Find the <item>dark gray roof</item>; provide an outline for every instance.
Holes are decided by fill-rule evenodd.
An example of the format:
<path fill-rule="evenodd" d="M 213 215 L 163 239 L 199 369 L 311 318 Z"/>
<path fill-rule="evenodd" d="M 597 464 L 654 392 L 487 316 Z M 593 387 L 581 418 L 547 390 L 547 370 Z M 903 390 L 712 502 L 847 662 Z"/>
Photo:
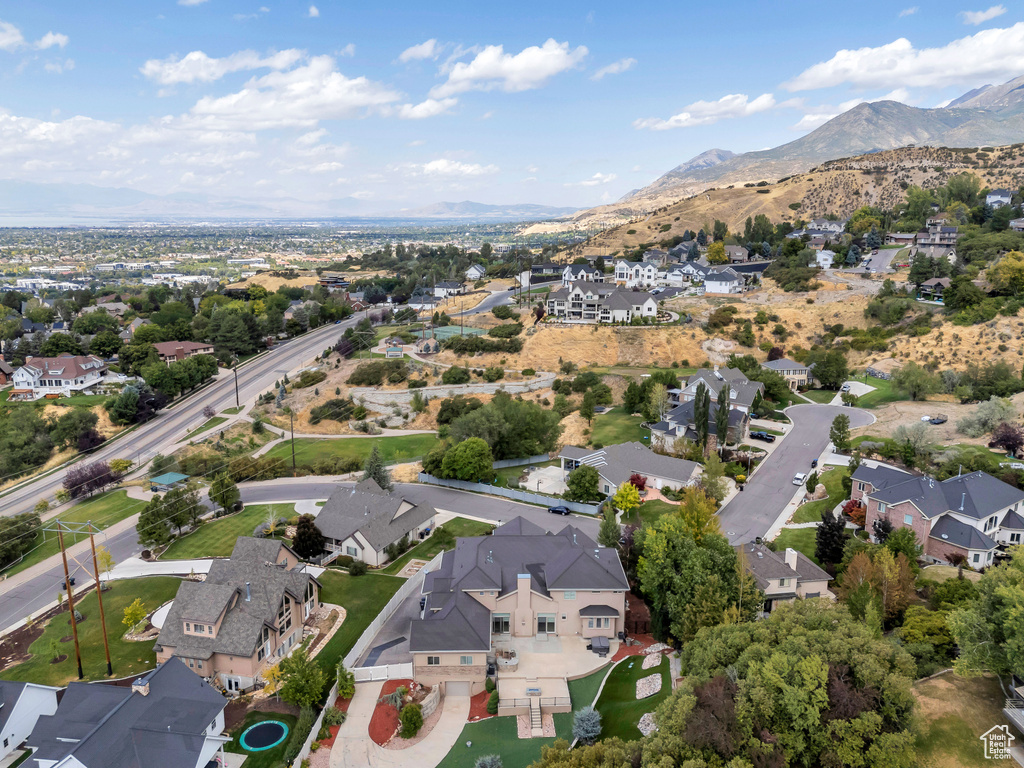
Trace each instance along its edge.
<path fill-rule="evenodd" d="M 60 761 L 70 756 L 87 768 L 196 768 L 206 737 L 206 731 L 226 705 L 226 699 L 177 659 L 172 658 L 139 680 L 149 684 L 149 693 L 145 696 L 128 688 L 95 683 L 74 682 L 69 685 L 54 715 L 40 717 L 26 743 L 37 750 L 31 756 L 38 761 Z"/>
<path fill-rule="evenodd" d="M 583 590 L 628 591 L 629 585 L 616 550 L 599 546 L 575 527 L 568 525 L 556 535 L 540 532 L 539 527 L 517 518 L 494 530 L 494 535 L 458 539 L 455 549 L 443 554 L 440 566 L 425 577 L 422 592 L 428 596 L 427 609 L 423 619 L 413 620 L 410 629 L 410 649 L 415 652 L 437 651 L 490 650 L 490 611 L 466 592 L 479 591 L 496 591 L 500 597 L 517 591 L 519 574 L 529 574 L 532 590 L 547 596 L 551 590 Z"/>
<path fill-rule="evenodd" d="M 1006 514 L 1000 524 L 1000 528 L 1004 528 L 1016 530 L 1024 530 L 1024 518 L 1011 509 Z"/>
<path fill-rule="evenodd" d="M 876 491 L 895 485 L 903 483 L 915 477 L 904 471 L 885 465 L 870 467 L 863 463 L 853 472 L 852 479 L 870 484 Z"/>
<path fill-rule="evenodd" d="M 299 603 L 303 603 L 308 583 L 313 577 L 299 570 L 289 570 L 277 565 L 286 546 L 278 540 L 238 537 L 230 559 L 213 561 L 205 582 L 182 582 L 158 638 L 157 645 L 173 648 L 176 656 L 187 658 L 206 659 L 217 653 L 249 657 L 254 654 L 263 626 L 277 630 L 277 614 L 286 593 Z M 212 623 L 227 608 L 216 637 L 185 634 L 183 624 L 186 620 Z M 214 618 L 193 618 L 196 613 Z M 249 586 L 247 599 L 246 582 Z"/>
<path fill-rule="evenodd" d="M 741 551 L 745 557 L 745 567 L 752 574 L 760 589 L 769 587 L 769 581 L 787 578 L 795 578 L 799 581 L 812 581 L 831 580 L 831 576 L 803 554 L 796 550 L 796 568 L 789 567 L 783 554 L 774 552 L 762 544 L 750 543 L 736 546 L 737 553 Z M 781 596 L 773 594 L 773 599 Z"/>
<path fill-rule="evenodd" d="M 683 483 L 690 482 L 698 472 L 700 467 L 697 463 L 656 453 L 646 446 L 636 441 L 627 443 L 615 444 L 599 449 L 590 449 L 573 446 L 565 446 L 558 456 L 576 460 L 595 467 L 600 475 L 617 486 L 626 482 L 633 473 L 645 475 L 654 475 Z"/>
<path fill-rule="evenodd" d="M 2 732 L 9 717 L 21 696 L 23 691 L 27 684 L 23 682 L 7 681 L 0 681 L 0 732 Z"/>
<path fill-rule="evenodd" d="M 682 403 L 671 410 L 666 415 L 666 422 L 661 422 L 651 429 L 658 430 L 659 425 L 665 423 L 674 424 L 680 427 L 695 426 L 695 401 L 691 400 Z M 717 435 L 717 427 L 716 416 L 718 408 L 716 400 L 712 399 L 709 409 L 709 434 Z M 742 424 L 747 415 L 743 412 L 736 408 L 730 408 L 729 415 L 729 427 L 734 428 Z"/>
<path fill-rule="evenodd" d="M 955 511 L 965 516 L 980 520 L 1024 500 L 1024 492 L 981 471 L 953 477 L 940 482 L 928 477 L 913 477 L 902 483 L 896 484 L 870 494 L 873 499 L 891 504 L 910 501 L 928 518 L 933 518 L 950 511 Z"/>
<path fill-rule="evenodd" d="M 619 615 L 619 611 L 610 606 L 604 605 L 590 605 L 579 610 L 579 615 L 583 617 L 615 617 Z"/>
<path fill-rule="evenodd" d="M 930 533 L 930 538 L 949 543 L 967 549 L 991 550 L 997 546 L 996 542 L 973 527 L 957 519 L 951 515 L 943 515 L 934 525 Z"/>
<path fill-rule="evenodd" d="M 781 358 L 776 360 L 768 361 L 761 363 L 761 367 L 766 369 L 778 371 L 785 370 L 801 370 L 805 371 L 809 370 L 806 366 L 788 358 Z"/>
<path fill-rule="evenodd" d="M 650 293 L 645 292 L 619 289 L 609 294 L 603 301 L 602 306 L 610 310 L 629 310 L 636 306 L 641 305 L 654 298 Z"/>
<path fill-rule="evenodd" d="M 426 503 L 415 504 L 396 494 L 384 491 L 372 480 L 366 480 L 352 487 L 339 487 L 332 494 L 316 518 L 316 524 L 324 536 L 340 542 L 359 532 L 378 553 L 436 515 L 436 510 Z"/>
<path fill-rule="evenodd" d="M 450 281 L 443 281 L 437 283 L 435 287 L 447 289 L 454 289 L 462 287 L 464 284 L 460 282 Z"/>
<path fill-rule="evenodd" d="M 751 381 L 740 369 L 726 367 L 717 369 L 717 376 L 715 370 L 709 369 L 700 369 L 687 378 L 686 388 L 698 381 L 703 381 L 708 388 L 714 401 L 724 383 L 730 384 L 731 402 L 748 407 L 752 406 L 756 393 L 765 389 L 763 383 Z"/>

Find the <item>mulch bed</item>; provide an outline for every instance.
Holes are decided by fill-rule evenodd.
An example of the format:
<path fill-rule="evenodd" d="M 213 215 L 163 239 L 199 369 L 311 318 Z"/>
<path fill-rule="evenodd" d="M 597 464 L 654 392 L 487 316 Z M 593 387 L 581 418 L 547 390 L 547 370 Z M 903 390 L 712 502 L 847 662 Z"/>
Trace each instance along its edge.
<path fill-rule="evenodd" d="M 333 746 L 341 725 L 329 726 L 330 736 L 326 739 L 320 741 L 321 748 L 329 748 Z M 343 699 L 338 697 L 333 705 L 342 712 L 347 712 L 351 703 L 351 699 Z"/>
<path fill-rule="evenodd" d="M 619 648 L 612 658 L 612 661 L 615 662 L 627 657 L 642 654 L 643 650 L 656 642 L 652 635 L 632 635 L 631 638 L 636 641 L 639 641 L 640 645 L 633 645 L 627 646 L 621 643 Z"/>
<path fill-rule="evenodd" d="M 45 625 L 53 618 L 59 614 L 68 612 L 66 600 L 61 606 L 56 606 L 34 620 L 31 626 L 23 626 L 6 634 L 0 644 L 0 669 L 5 669 L 28 660 L 30 656 L 28 649 L 43 633 Z M 75 600 L 80 600 L 90 593 L 95 587 L 91 586 L 76 596 Z"/>
<path fill-rule="evenodd" d="M 470 711 L 468 721 L 472 722 L 496 716 L 488 713 L 486 707 L 491 694 L 485 690 L 471 697 Z"/>
<path fill-rule="evenodd" d="M 370 738 L 380 746 L 384 746 L 395 734 L 400 724 L 397 710 L 393 706 L 377 702 L 368 729 Z M 393 692 L 402 686 L 408 689 L 412 683 L 410 679 L 387 680 L 381 688 L 378 699 Z"/>
<path fill-rule="evenodd" d="M 300 713 L 299 707 L 271 698 L 262 699 L 254 701 L 247 696 L 229 700 L 225 710 L 225 731 L 229 732 L 240 726 L 250 711 L 273 712 L 284 714 L 290 714 L 297 717 Z"/>

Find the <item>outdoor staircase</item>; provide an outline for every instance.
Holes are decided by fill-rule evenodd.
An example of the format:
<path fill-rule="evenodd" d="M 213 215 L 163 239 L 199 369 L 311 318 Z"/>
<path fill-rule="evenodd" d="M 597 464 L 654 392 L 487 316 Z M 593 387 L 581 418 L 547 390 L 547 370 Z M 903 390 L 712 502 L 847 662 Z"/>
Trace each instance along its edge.
<path fill-rule="evenodd" d="M 535 738 L 543 736 L 543 728 L 539 697 L 531 697 L 530 702 L 531 737 Z"/>

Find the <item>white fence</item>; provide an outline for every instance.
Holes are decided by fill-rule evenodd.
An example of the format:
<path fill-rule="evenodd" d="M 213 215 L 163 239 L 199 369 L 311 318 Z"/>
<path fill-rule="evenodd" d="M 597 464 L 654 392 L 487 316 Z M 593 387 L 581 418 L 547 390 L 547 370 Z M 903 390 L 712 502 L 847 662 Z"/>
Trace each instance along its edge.
<path fill-rule="evenodd" d="M 357 683 L 361 682 L 380 681 L 394 679 L 411 679 L 413 671 L 413 666 L 411 662 L 400 664 L 393 664 L 368 667 L 357 667 L 352 670 Z"/>
<path fill-rule="evenodd" d="M 447 487 L 473 492 L 495 495 L 523 502 L 548 506 L 558 505 L 567 507 L 571 511 L 595 516 L 601 514 L 601 505 L 588 504 L 579 502 L 568 501 L 559 497 L 542 495 L 527 491 L 505 488 L 487 484 L 456 480 L 440 479 L 421 471 L 418 475 L 418 481 L 422 483 Z"/>

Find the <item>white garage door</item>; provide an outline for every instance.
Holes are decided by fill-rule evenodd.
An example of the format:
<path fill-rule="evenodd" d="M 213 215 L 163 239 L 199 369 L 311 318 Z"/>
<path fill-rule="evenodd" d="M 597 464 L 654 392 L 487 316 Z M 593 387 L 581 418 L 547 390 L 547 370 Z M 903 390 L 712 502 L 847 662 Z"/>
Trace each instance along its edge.
<path fill-rule="evenodd" d="M 468 697 L 470 694 L 471 684 L 468 682 L 456 682 L 450 681 L 445 684 L 445 695 L 450 697 L 453 696 L 464 696 Z"/>

